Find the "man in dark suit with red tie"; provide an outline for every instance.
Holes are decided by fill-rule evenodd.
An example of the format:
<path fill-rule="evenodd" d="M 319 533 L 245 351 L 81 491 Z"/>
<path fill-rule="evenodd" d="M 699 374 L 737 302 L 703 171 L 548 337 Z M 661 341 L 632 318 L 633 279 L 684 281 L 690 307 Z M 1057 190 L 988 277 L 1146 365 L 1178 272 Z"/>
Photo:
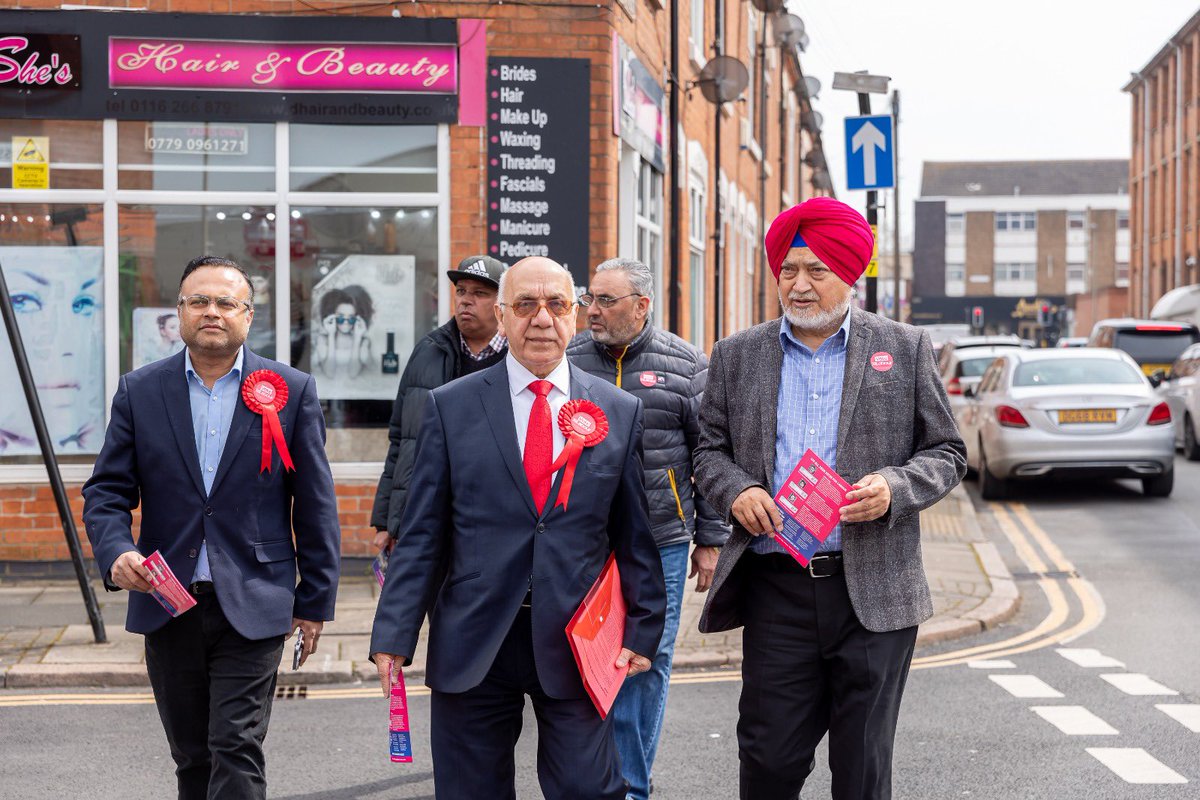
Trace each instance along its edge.
<path fill-rule="evenodd" d="M 520 733 L 525 695 L 532 699 L 539 725 L 538 774 L 544 797 L 617 800 L 626 796 L 609 720 L 602 719 L 586 694 L 565 633 L 566 626 L 612 552 L 619 568 L 627 613 L 618 664 L 632 674 L 648 669 L 664 626 L 665 592 L 659 556 L 651 533 L 642 481 L 642 401 L 569 365 L 564 354 L 575 327 L 575 292 L 569 272 L 548 258 L 529 258 L 517 263 L 502 277 L 497 315 L 511 348 L 505 362 L 434 390 L 426 404 L 408 500 L 376 614 L 370 649 L 387 694 L 394 668 L 410 663 L 425 614 L 431 613 L 426 681 L 431 690 L 431 740 L 437 798 L 515 798 L 513 750 Z M 570 465 L 554 470 L 567 442 L 558 414 L 570 400 L 592 402 L 608 421 L 608 435 L 582 451 L 569 482 Z"/>

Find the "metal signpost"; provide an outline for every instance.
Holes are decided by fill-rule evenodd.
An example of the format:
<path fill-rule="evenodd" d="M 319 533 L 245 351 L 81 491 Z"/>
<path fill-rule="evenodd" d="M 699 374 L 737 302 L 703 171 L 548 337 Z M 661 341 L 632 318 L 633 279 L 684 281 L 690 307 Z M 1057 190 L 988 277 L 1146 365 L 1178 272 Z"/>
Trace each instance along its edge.
<path fill-rule="evenodd" d="M 0 307 L 18 371 L 63 527 L 64 533 L 92 628 L 95 642 L 101 644 L 107 641 L 104 625 L 96 597 L 88 580 L 79 537 L 55 455 L 15 314 L 2 265 L 0 265 Z"/>

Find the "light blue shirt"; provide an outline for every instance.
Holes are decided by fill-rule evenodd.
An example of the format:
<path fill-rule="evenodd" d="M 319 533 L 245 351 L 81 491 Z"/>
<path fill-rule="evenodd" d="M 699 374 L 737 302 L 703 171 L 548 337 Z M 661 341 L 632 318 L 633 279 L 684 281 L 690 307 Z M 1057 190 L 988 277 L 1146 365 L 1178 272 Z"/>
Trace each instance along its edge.
<path fill-rule="evenodd" d="M 239 397 L 244 355 L 244 349 L 240 349 L 230 372 L 216 381 L 211 389 L 205 386 L 203 379 L 195 372 L 189 353 L 185 348 L 185 374 L 189 389 L 189 400 L 197 454 L 206 494 L 210 493 L 228 435 L 232 419 Z M 206 542 L 202 542 L 192 581 L 211 581 L 212 577 L 207 551 Z"/>
<path fill-rule="evenodd" d="M 772 478 L 772 496 L 779 490 L 806 450 L 810 449 L 830 466 L 836 469 L 837 439 L 850 320 L 848 312 L 841 328 L 814 352 L 795 337 L 785 316 L 781 321 L 780 337 L 783 355 L 777 410 L 774 471 Z M 757 553 L 787 553 L 773 540 L 763 536 L 754 539 L 749 546 Z M 820 552 L 841 550 L 841 526 L 837 525 L 819 548 Z"/>

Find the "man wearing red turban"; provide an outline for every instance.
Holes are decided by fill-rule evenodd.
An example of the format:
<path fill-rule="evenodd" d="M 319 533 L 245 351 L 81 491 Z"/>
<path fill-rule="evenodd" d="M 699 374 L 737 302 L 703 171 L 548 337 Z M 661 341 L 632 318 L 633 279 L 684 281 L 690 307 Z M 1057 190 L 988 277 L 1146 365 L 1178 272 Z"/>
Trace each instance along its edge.
<path fill-rule="evenodd" d="M 917 625 L 933 614 L 921 561 L 919 513 L 949 493 L 965 473 L 965 451 L 936 371 L 928 333 L 851 307 L 852 289 L 871 257 L 874 236 L 860 213 L 834 198 L 813 198 L 778 215 L 765 237 L 768 262 L 777 279 L 783 319 L 761 324 L 716 343 L 700 415 L 701 439 L 694 453 L 695 482 L 716 511 L 737 523 L 720 556 L 699 629 L 705 633 L 743 627 L 743 681 L 738 732 L 743 800 L 795 800 L 814 765 L 815 748 L 828 732 L 833 799 L 890 799 L 892 749 L 901 698 L 915 644 Z M 773 499 L 809 449 L 853 485 L 838 522 L 804 566 L 775 540 L 784 522 Z"/>

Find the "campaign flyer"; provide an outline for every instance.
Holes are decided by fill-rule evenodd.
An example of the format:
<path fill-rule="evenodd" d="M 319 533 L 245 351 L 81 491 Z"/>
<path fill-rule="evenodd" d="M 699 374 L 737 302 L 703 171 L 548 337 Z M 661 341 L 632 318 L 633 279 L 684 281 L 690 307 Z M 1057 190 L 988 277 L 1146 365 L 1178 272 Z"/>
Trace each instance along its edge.
<path fill-rule="evenodd" d="M 811 450 L 807 449 L 774 498 L 783 516 L 783 532 L 776 535 L 775 540 L 803 566 L 807 566 L 811 558 L 839 522 L 839 509 L 852 503 L 844 496 L 854 488 Z"/>
<path fill-rule="evenodd" d="M 401 669 L 397 665 L 394 669 L 394 679 L 391 686 L 389 712 L 389 739 L 390 761 L 398 763 L 409 763 L 413 761 L 408 715 L 408 708 L 405 684 Z"/>
<path fill-rule="evenodd" d="M 384 546 L 379 552 L 372 561 L 372 570 L 378 584 L 381 589 L 385 582 L 386 572 L 389 556 L 388 546 Z"/>
<path fill-rule="evenodd" d="M 162 556 L 160 551 L 156 550 L 144 559 L 143 564 L 150 573 L 150 582 L 154 588 L 151 593 L 155 598 L 172 617 L 176 617 L 196 605 L 196 600 L 177 579 L 170 567 Z"/>

